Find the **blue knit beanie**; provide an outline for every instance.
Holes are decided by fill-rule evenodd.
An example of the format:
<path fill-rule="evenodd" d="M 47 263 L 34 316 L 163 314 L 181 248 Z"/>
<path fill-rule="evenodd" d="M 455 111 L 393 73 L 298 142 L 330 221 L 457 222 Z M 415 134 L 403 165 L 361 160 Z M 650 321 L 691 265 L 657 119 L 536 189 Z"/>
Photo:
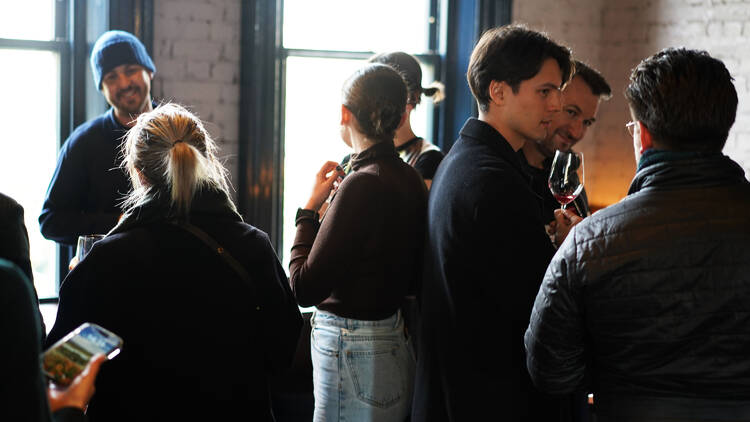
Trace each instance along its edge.
<path fill-rule="evenodd" d="M 125 31 L 113 30 L 101 35 L 95 43 L 92 50 L 90 58 L 90 63 L 94 79 L 97 89 L 101 89 L 102 78 L 107 73 L 119 65 L 128 64 L 137 64 L 155 74 L 156 69 L 154 64 L 147 52 L 143 44 L 133 35 Z"/>

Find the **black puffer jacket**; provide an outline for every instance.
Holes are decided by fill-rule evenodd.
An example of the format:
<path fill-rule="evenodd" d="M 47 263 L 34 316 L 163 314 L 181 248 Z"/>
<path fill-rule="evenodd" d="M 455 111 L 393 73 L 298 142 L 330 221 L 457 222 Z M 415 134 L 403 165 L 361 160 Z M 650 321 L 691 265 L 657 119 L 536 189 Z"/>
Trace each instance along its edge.
<path fill-rule="evenodd" d="M 626 397 L 647 397 L 663 416 L 671 412 L 667 408 L 680 409 L 698 402 L 707 415 L 718 416 L 719 408 L 729 403 L 738 419 L 749 419 L 736 408 L 750 402 L 750 186 L 740 166 L 721 154 L 701 156 L 658 152 L 643 158 L 626 199 L 587 218 L 572 231 L 551 262 L 536 300 L 525 342 L 528 368 L 537 387 L 548 392 L 568 392 L 583 386 L 590 375 L 590 387 L 602 409 Z M 700 418 L 702 410 L 688 410 L 688 417 Z"/>

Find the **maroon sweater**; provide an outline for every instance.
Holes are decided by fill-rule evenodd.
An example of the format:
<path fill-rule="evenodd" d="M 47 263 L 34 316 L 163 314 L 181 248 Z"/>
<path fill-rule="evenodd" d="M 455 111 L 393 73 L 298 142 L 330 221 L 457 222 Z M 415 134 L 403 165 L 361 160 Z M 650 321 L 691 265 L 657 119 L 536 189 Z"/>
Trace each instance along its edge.
<path fill-rule="evenodd" d="M 362 320 L 377 320 L 389 317 L 397 311 L 405 295 L 415 288 L 420 277 L 426 221 L 427 190 L 420 175 L 399 158 L 391 142 L 381 142 L 358 154 L 352 155 L 351 165 L 353 171 L 344 179 L 335 195 L 321 224 L 311 218 L 300 218 L 297 222 L 297 231 L 291 253 L 290 268 L 290 285 L 300 306 L 313 306 L 343 317 Z"/>

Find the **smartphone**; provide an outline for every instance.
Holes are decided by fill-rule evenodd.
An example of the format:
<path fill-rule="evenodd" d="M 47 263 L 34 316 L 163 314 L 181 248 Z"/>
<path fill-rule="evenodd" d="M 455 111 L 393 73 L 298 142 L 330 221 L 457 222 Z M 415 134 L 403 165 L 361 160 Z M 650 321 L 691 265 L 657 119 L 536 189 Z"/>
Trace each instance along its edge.
<path fill-rule="evenodd" d="M 56 343 L 43 353 L 43 371 L 48 378 L 58 385 L 67 386 L 83 371 L 91 358 L 97 354 L 105 354 L 109 360 L 119 354 L 123 341 L 120 337 L 108 330 L 98 325 L 86 322 L 81 325 Z"/>

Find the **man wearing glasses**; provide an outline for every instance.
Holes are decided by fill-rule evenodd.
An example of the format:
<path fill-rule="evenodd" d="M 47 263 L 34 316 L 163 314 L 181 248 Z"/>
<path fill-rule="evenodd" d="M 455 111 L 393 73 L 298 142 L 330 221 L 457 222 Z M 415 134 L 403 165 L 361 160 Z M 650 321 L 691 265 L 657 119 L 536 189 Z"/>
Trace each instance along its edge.
<path fill-rule="evenodd" d="M 593 388 L 597 421 L 712 420 L 750 420 L 750 260 L 750 185 L 742 168 L 721 152 L 735 119 L 738 99 L 731 75 L 722 62 L 703 51 L 670 48 L 643 60 L 633 71 L 625 93 L 633 121 L 626 126 L 631 132 L 638 169 L 625 199 L 585 219 L 573 229 L 552 260 L 537 297 L 525 339 L 528 369 L 537 387 L 550 393 L 564 393 L 586 387 Z"/>
<path fill-rule="evenodd" d="M 532 190 L 543 199 L 543 220 L 547 225 L 555 220 L 554 210 L 559 208 L 559 204 L 552 195 L 548 186 L 548 180 L 555 151 L 570 151 L 572 147 L 585 137 L 588 129 L 595 123 L 601 101 L 611 98 L 611 87 L 599 72 L 580 61 L 575 60 L 575 73 L 562 91 L 562 110 L 551 120 L 549 133 L 544 139 L 525 143 L 518 155 L 526 171 L 532 178 Z M 570 205 L 580 216 L 585 217 L 591 214 L 585 190 L 583 190 Z"/>

